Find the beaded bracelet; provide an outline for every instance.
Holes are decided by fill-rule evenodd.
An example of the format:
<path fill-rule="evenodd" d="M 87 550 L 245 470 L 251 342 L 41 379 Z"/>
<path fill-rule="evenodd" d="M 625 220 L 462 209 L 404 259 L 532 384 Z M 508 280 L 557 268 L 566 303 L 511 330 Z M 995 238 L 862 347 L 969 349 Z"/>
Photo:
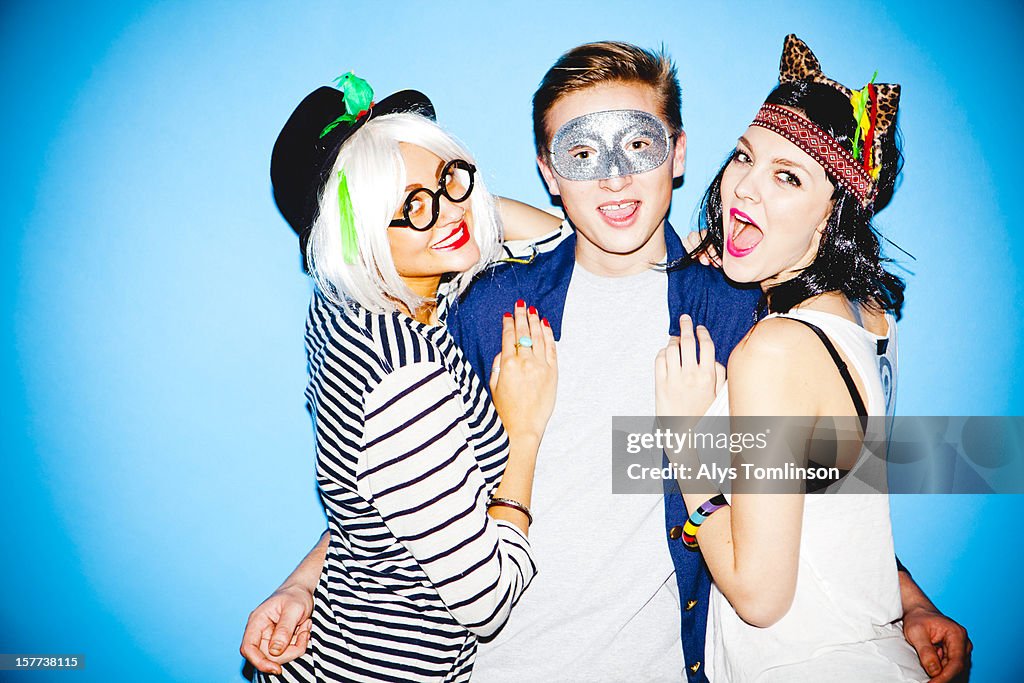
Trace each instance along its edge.
<path fill-rule="evenodd" d="M 497 497 L 491 497 L 487 504 L 488 509 L 495 506 L 511 508 L 523 513 L 527 517 L 528 527 L 532 525 L 533 519 L 532 515 L 528 507 L 521 503 L 512 499 Z"/>
<path fill-rule="evenodd" d="M 697 509 L 684 524 L 682 538 L 684 545 L 691 550 L 696 550 L 698 546 L 696 535 L 697 530 L 700 525 L 715 512 L 729 504 L 724 495 L 719 493 L 701 505 Z"/>

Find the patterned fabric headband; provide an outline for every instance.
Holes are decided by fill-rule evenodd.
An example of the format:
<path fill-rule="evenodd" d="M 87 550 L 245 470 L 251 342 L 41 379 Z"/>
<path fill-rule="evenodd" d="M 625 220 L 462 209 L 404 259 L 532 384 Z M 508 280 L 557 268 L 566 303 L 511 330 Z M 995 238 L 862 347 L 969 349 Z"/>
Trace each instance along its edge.
<path fill-rule="evenodd" d="M 882 142 L 894 129 L 900 96 L 900 86 L 896 84 L 877 84 L 873 81 L 859 91 L 854 91 L 824 75 L 819 62 L 808 46 L 793 34 L 786 36 L 780 64 L 780 84 L 807 81 L 829 85 L 851 100 L 851 115 L 857 123 L 857 130 L 849 148 L 844 146 L 807 118 L 776 105 L 764 105 L 752 124 L 768 128 L 788 139 L 814 158 L 867 207 L 873 202 L 877 189 L 877 181 L 882 160 Z"/>
<path fill-rule="evenodd" d="M 751 125 L 763 127 L 776 133 L 787 139 L 817 161 L 833 177 L 850 192 L 856 196 L 863 205 L 869 204 L 874 195 L 874 180 L 853 157 L 851 152 L 815 123 L 779 105 L 764 103 Z"/>

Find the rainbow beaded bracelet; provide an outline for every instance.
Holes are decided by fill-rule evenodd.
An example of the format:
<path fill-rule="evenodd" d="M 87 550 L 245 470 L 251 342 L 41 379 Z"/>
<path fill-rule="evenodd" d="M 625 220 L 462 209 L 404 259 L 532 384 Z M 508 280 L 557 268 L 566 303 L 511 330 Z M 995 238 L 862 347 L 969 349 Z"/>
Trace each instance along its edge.
<path fill-rule="evenodd" d="M 683 526 L 682 540 L 685 546 L 692 550 L 698 550 L 698 545 L 696 534 L 699 526 L 716 511 L 729 504 L 724 495 L 719 493 L 699 506 L 697 510 L 690 516 Z"/>

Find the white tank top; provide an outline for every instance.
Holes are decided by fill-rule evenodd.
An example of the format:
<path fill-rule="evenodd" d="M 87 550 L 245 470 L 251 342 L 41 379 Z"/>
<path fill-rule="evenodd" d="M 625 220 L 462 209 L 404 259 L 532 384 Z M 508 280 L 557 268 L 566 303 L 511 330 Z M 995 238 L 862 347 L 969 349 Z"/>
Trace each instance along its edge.
<path fill-rule="evenodd" d="M 845 493 L 838 495 L 811 495 L 805 496 L 796 591 L 788 614 L 768 628 L 753 627 L 742 620 L 718 588 L 712 587 L 706 656 L 709 679 L 718 683 L 732 681 L 774 681 L 797 682 L 928 681 L 914 650 L 904 639 L 900 620 L 902 611 L 889 514 L 888 495 L 877 493 L 867 494 Z M 895 320 L 887 314 L 888 334 L 881 338 L 839 315 L 799 309 L 782 316 L 804 320 L 818 326 L 843 353 L 852 374 L 861 379 L 868 416 L 891 416 L 894 402 L 897 361 Z M 727 383 L 707 413 L 718 416 L 728 415 L 729 405 Z M 872 428 L 885 429 L 884 420 L 872 420 Z M 853 471 L 870 457 L 863 452 Z M 855 476 L 844 479 L 855 483 Z"/>

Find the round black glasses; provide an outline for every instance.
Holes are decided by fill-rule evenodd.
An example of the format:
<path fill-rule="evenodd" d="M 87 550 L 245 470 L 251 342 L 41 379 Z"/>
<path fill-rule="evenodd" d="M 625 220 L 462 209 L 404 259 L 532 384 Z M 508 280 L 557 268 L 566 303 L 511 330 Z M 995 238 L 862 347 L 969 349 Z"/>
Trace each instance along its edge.
<path fill-rule="evenodd" d="M 390 227 L 408 227 L 420 231 L 426 231 L 433 227 L 438 219 L 440 211 L 440 196 L 443 195 L 453 203 L 461 203 L 469 197 L 473 189 L 476 168 L 473 164 L 461 159 L 450 160 L 443 168 L 440 177 L 438 190 L 434 191 L 424 188 L 415 189 L 407 196 L 402 209 L 403 219 L 395 219 L 390 222 Z"/>

